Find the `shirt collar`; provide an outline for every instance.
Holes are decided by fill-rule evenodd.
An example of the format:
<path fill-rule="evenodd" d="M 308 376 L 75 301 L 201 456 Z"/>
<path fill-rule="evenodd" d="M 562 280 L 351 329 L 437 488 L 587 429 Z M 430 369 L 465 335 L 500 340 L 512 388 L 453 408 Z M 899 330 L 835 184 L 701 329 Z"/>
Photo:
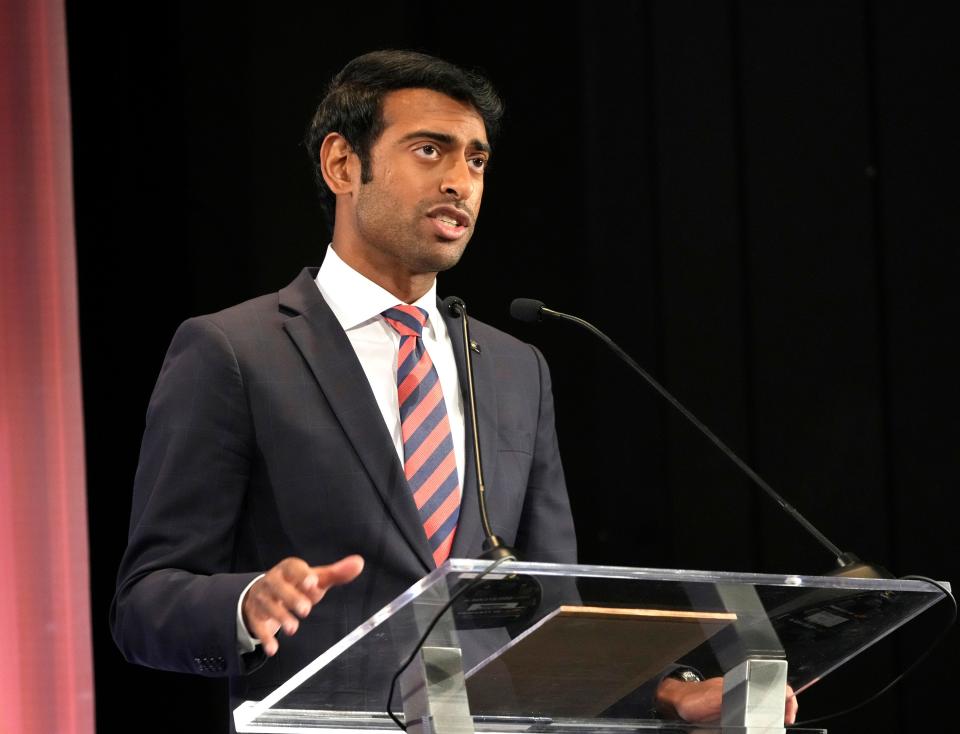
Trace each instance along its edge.
<path fill-rule="evenodd" d="M 348 331 L 365 325 L 377 319 L 383 311 L 397 305 L 399 299 L 349 266 L 337 254 L 329 245 L 316 278 L 318 288 L 344 330 Z M 427 328 L 437 333 L 445 330 L 437 312 L 436 281 L 435 279 L 428 292 L 412 304 L 428 311 Z"/>

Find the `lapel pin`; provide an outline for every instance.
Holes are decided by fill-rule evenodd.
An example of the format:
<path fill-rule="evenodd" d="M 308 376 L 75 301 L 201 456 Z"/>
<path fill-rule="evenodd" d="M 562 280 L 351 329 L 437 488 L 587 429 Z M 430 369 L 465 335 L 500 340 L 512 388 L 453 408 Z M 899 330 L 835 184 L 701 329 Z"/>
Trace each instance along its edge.
<path fill-rule="evenodd" d="M 481 349 L 479 345 L 476 341 L 471 339 L 470 343 L 470 347 L 472 351 L 478 354 L 481 353 Z"/>

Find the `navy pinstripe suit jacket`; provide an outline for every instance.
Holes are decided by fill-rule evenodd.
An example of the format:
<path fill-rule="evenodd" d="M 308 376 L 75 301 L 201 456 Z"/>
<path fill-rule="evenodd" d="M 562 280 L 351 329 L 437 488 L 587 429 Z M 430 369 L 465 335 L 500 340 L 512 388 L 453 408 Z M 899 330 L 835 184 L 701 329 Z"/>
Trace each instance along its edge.
<path fill-rule="evenodd" d="M 315 270 L 306 269 L 284 290 L 182 324 L 172 340 L 149 405 L 135 485 L 128 546 L 120 567 L 110 618 L 115 641 L 128 660 L 166 670 L 230 676 L 232 703 L 264 696 L 435 566 L 397 454 L 354 350 L 314 283 Z M 478 403 L 478 428 L 492 528 L 526 560 L 576 562 L 576 542 L 554 428 L 553 402 L 547 365 L 538 350 L 480 322 L 471 321 L 472 337 L 481 347 L 473 360 Z M 298 556 L 318 566 L 355 552 L 366 559 L 365 571 L 351 584 L 331 591 L 271 660 L 258 651 L 241 657 L 236 644 L 236 606 L 242 590 L 254 577 L 287 556 Z M 460 522 L 451 556 L 477 557 L 483 541 L 468 420 L 467 462 Z M 460 326 L 448 323 L 461 375 L 465 375 Z M 382 709 L 383 691 L 374 691 L 371 701 L 351 701 L 349 705 Z"/>

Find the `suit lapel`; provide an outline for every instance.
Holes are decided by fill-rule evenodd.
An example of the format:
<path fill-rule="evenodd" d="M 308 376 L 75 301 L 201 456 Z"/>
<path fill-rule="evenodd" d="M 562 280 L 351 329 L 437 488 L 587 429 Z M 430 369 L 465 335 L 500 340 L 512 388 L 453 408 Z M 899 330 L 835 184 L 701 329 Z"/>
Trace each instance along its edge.
<path fill-rule="evenodd" d="M 309 366 L 340 425 L 354 448 L 398 529 L 428 572 L 435 567 L 416 507 L 393 443 L 359 361 L 345 333 L 314 283 L 316 270 L 305 269 L 290 285 L 280 291 L 280 307 L 292 315 L 282 324 Z"/>
<path fill-rule="evenodd" d="M 477 558 L 483 550 L 484 535 L 479 511 L 478 486 L 470 409 L 470 398 L 464 349 L 463 326 L 461 319 L 451 316 L 445 309 L 441 309 L 453 346 L 464 407 L 465 433 L 465 475 L 462 482 L 462 496 L 459 522 L 450 557 Z M 472 351 L 473 374 L 478 406 L 478 429 L 483 471 L 488 494 L 496 471 L 497 449 L 496 441 L 497 409 L 496 388 L 490 356 L 483 352 L 482 345 L 478 345 L 481 352 Z"/>

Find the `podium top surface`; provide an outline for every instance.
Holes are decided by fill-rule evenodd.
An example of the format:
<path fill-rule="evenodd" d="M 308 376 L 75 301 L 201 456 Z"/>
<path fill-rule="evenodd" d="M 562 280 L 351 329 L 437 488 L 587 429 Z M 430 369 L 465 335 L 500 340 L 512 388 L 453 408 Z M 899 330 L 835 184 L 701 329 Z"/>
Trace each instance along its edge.
<path fill-rule="evenodd" d="M 560 564 L 510 561 L 494 569 L 494 574 L 514 573 L 583 578 L 615 579 L 722 584 L 742 584 L 833 589 L 853 589 L 928 592 L 936 589 L 927 582 L 913 579 L 860 578 L 826 575 L 771 574 L 736 572 L 570 564 Z M 490 566 L 490 562 L 484 560 L 451 558 L 411 588 L 411 592 L 422 584 L 428 586 L 452 573 L 481 573 Z M 950 582 L 938 581 L 941 586 L 951 591 Z"/>
<path fill-rule="evenodd" d="M 649 695 L 643 696 L 644 685 L 675 663 L 693 667 L 705 677 L 721 675 L 749 657 L 787 659 L 789 684 L 802 691 L 944 598 L 944 591 L 922 580 L 814 576 L 515 562 L 503 562 L 491 571 L 490 561 L 453 558 L 414 584 L 340 639 L 330 639 L 302 669 L 261 701 L 248 702 L 234 713 L 238 731 L 286 731 L 271 726 L 288 715 L 298 731 L 323 731 L 332 711 L 384 713 L 392 677 L 422 641 L 425 648 L 456 651 L 461 657 L 472 715 L 556 722 L 568 718 L 596 717 L 598 722 L 650 718 Z M 393 711 L 403 710 L 399 689 L 390 704 Z"/>

